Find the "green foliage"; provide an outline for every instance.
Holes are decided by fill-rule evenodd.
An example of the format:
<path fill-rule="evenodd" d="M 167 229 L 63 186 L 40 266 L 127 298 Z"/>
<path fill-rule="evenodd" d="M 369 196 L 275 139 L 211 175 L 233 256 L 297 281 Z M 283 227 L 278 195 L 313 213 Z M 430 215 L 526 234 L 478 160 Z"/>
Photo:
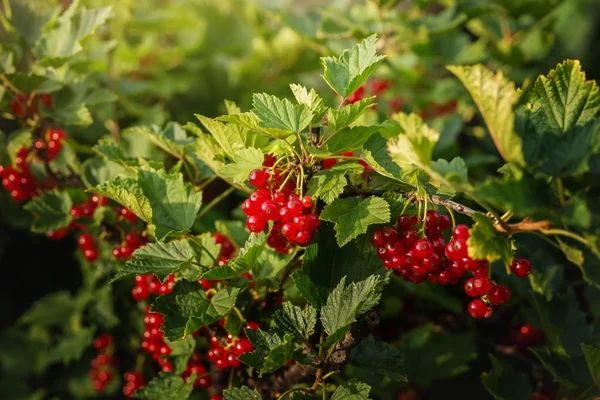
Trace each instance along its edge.
<path fill-rule="evenodd" d="M 188 398 L 192 391 L 194 379 L 190 379 L 187 383 L 181 378 L 174 374 L 161 372 L 158 377 L 151 381 L 144 387 L 135 392 L 134 396 L 136 399 L 149 400 L 155 400 L 167 398 L 177 400 L 183 400 Z"/>

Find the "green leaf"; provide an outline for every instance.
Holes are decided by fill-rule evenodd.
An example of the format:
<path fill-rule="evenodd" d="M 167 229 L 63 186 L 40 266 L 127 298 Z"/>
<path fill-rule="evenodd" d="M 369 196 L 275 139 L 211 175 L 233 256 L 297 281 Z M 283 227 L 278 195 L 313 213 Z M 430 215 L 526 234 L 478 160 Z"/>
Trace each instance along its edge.
<path fill-rule="evenodd" d="M 472 259 L 479 260 L 487 259 L 490 263 L 496 260 L 501 260 L 507 265 L 512 262 L 513 256 L 511 245 L 509 240 L 498 232 L 495 228 L 490 218 L 481 213 L 477 213 L 471 216 L 475 222 L 470 231 L 470 236 L 467 242 L 469 255 Z"/>
<path fill-rule="evenodd" d="M 370 334 L 367 338 L 362 340 L 359 345 L 351 350 L 349 356 L 349 360 L 352 365 L 360 369 L 365 373 L 370 375 L 375 374 L 383 375 L 396 382 L 406 382 L 407 380 L 404 369 L 404 357 L 401 351 L 386 342 L 377 340 Z"/>
<path fill-rule="evenodd" d="M 369 399 L 369 395 L 371 388 L 370 386 L 366 384 L 355 379 L 351 379 L 344 382 L 338 386 L 336 390 L 331 397 L 331 400 L 365 400 Z"/>
<path fill-rule="evenodd" d="M 330 293 L 344 277 L 348 283 L 362 281 L 375 274 L 381 275 L 381 283 L 386 282 L 386 270 L 378 259 L 375 249 L 370 243 L 359 247 L 359 241 L 352 241 L 342 249 L 338 247 L 331 224 L 322 223 L 316 235 L 314 243 L 307 247 L 304 254 L 302 270 L 296 271 L 292 274 L 292 278 L 303 297 L 310 302 L 313 307 L 320 309 L 325 303 Z"/>
<path fill-rule="evenodd" d="M 220 154 L 220 152 L 224 152 L 233 161 L 235 152 L 246 147 L 243 140 L 242 135 L 243 130 L 238 126 L 234 124 L 226 124 L 198 114 L 195 114 L 198 120 L 204 125 L 218 145 L 217 149 L 220 151 L 215 154 Z"/>
<path fill-rule="evenodd" d="M 287 99 L 282 99 L 275 96 L 263 93 L 253 95 L 253 111 L 257 117 L 261 120 L 261 126 L 268 128 L 273 128 L 295 132 L 302 132 L 310 124 L 313 117 L 309 108 L 306 104 L 302 104 L 295 105 Z"/>
<path fill-rule="evenodd" d="M 72 202 L 69 196 L 65 193 L 44 191 L 41 196 L 34 197 L 32 201 L 25 205 L 25 209 L 31 212 L 34 216 L 33 223 L 31 229 L 35 232 L 46 232 L 68 226 L 72 219 L 71 212 Z"/>
<path fill-rule="evenodd" d="M 127 262 L 125 266 L 118 270 L 110 283 L 137 275 L 148 274 L 154 274 L 163 282 L 169 275 L 178 271 L 183 268 L 190 265 L 194 257 L 194 253 L 187 239 L 183 239 L 166 243 L 162 242 L 150 243 L 137 249 L 132 255 L 132 259 Z"/>
<path fill-rule="evenodd" d="M 342 194 L 348 182 L 347 183 L 346 173 L 363 173 L 363 167 L 359 164 L 353 161 L 344 161 L 346 162 L 337 163 L 331 168 L 322 170 L 313 175 L 311 179 L 308 183 L 308 190 L 307 194 L 315 198 L 319 198 L 324 199 L 325 203 L 330 204 Z"/>
<path fill-rule="evenodd" d="M 282 305 L 282 309 L 276 311 L 272 317 L 276 327 L 283 331 L 291 334 L 301 340 L 307 340 L 314 332 L 317 319 L 317 313 L 315 309 L 309 305 L 303 309 L 288 302 L 284 302 Z"/>
<path fill-rule="evenodd" d="M 208 299 L 201 285 L 196 282 L 180 281 L 174 287 L 172 293 L 157 298 L 152 305 L 152 311 L 164 314 L 164 322 L 161 329 L 170 341 L 179 340 L 203 327 L 216 322 L 221 319 L 230 312 L 234 305 L 239 291 L 236 287 L 219 290 L 215 295 Z"/>
<path fill-rule="evenodd" d="M 327 334 L 332 335 L 342 329 L 347 330 L 352 323 L 356 321 L 357 316 L 368 311 L 376 305 L 379 301 L 381 296 L 380 277 L 374 274 L 363 281 L 352 283 L 346 286 L 344 277 L 328 297 L 326 303 L 321 309 L 321 319 L 324 329 Z"/>
<path fill-rule="evenodd" d="M 96 9 L 90 9 L 82 8 L 72 15 L 64 14 L 49 31 L 44 34 L 36 44 L 35 49 L 36 54 L 45 65 L 60 66 L 69 58 L 82 50 L 81 41 L 94 32 L 96 28 L 103 24 L 111 14 L 111 7 Z"/>
<path fill-rule="evenodd" d="M 298 103 L 307 105 L 310 111 L 313 115 L 312 119 L 312 123 L 320 123 L 323 117 L 326 112 L 327 108 L 324 104 L 323 99 L 312 88 L 309 93 L 306 87 L 296 84 L 290 84 L 290 87 Z"/>
<path fill-rule="evenodd" d="M 152 210 L 149 199 L 144 196 L 135 178 L 129 177 L 117 176 L 116 178 L 108 182 L 103 183 L 93 188 L 92 191 L 107 197 L 121 204 L 129 209 L 140 218 L 146 222 L 152 223 Z"/>
<path fill-rule="evenodd" d="M 169 361 L 173 366 L 173 371 L 177 374 L 182 374 L 186 370 L 188 363 L 189 359 L 194 352 L 196 344 L 195 338 L 190 335 L 185 338 L 185 339 L 173 342 L 168 342 L 169 347 L 171 348 L 171 352 L 168 357 Z"/>
<path fill-rule="evenodd" d="M 252 274 L 255 280 L 276 279 L 277 289 L 281 283 L 278 278 L 281 271 L 284 268 L 293 260 L 299 249 L 297 248 L 285 255 L 275 252 L 268 252 L 264 251 L 261 253 L 252 269 Z"/>
<path fill-rule="evenodd" d="M 215 280 L 232 279 L 245 272 L 249 271 L 257 264 L 258 260 L 264 249 L 266 244 L 266 236 L 263 232 L 259 234 L 252 234 L 247 241 L 244 247 L 240 251 L 239 256 L 229 261 L 227 265 L 221 267 L 217 267 L 210 270 L 204 275 L 204 279 Z"/>
<path fill-rule="evenodd" d="M 152 223 L 156 228 L 157 236 L 161 238 L 172 232 L 184 232 L 190 229 L 194 222 L 202 201 L 202 193 L 196 193 L 193 186 L 189 183 L 183 181 L 183 176 L 181 173 L 169 174 L 164 171 L 159 171 L 148 169 L 139 169 L 138 181 L 139 187 L 143 195 L 147 198 L 152 209 Z"/>
<path fill-rule="evenodd" d="M 427 126 L 419 115 L 413 114 L 408 115 L 403 113 L 394 115 L 395 120 L 398 122 L 404 133 L 388 140 L 388 150 L 392 160 L 401 167 L 405 175 L 410 173 L 416 169 L 423 168 L 431 165 L 433 150 L 440 134 Z"/>
<path fill-rule="evenodd" d="M 513 107 L 518 99 L 514 83 L 505 78 L 501 72 L 495 74 L 481 65 L 472 66 L 453 66 L 447 67 L 463 84 L 471 95 L 483 117 L 497 149 L 505 161 L 523 165 L 524 161 L 521 138 L 514 131 L 514 116 Z"/>
<path fill-rule="evenodd" d="M 164 151 L 170 154 L 178 159 L 182 159 L 185 155 L 187 146 L 195 140 L 187 136 L 186 131 L 178 124 L 173 122 L 169 122 L 163 131 L 157 125 L 128 128 L 128 131 L 139 134 L 148 138 L 151 142 Z"/>
<path fill-rule="evenodd" d="M 258 149 L 250 147 L 250 148 L 240 150 L 235 153 L 233 162 L 227 165 L 221 169 L 220 173 L 223 177 L 232 181 L 235 183 L 242 183 L 246 181 L 251 171 L 255 169 L 262 169 L 262 164 L 264 160 L 264 154 Z"/>
<path fill-rule="evenodd" d="M 375 172 L 389 179 L 393 180 L 394 185 L 402 189 L 407 190 L 415 189 L 411 185 L 407 184 L 402 178 L 402 172 L 398 165 L 393 161 L 388 152 L 387 143 L 383 136 L 380 134 L 375 134 L 364 144 L 363 153 L 363 157 L 369 166 L 373 168 Z"/>
<path fill-rule="evenodd" d="M 483 372 L 481 376 L 481 382 L 488 392 L 492 395 L 495 400 L 519 400 L 530 396 L 532 391 L 528 376 L 522 372 L 513 370 L 510 366 L 505 363 L 501 363 L 497 358 L 490 354 L 489 356 L 492 363 L 492 372 Z"/>
<path fill-rule="evenodd" d="M 368 78 L 385 57 L 376 54 L 376 43 L 377 39 L 376 35 L 372 35 L 350 49 L 346 50 L 338 57 L 322 57 L 322 61 L 324 68 L 324 73 L 323 77 L 331 88 L 344 98 L 355 92 Z"/>
<path fill-rule="evenodd" d="M 390 211 L 389 206 L 386 201 L 378 197 L 372 196 L 367 198 L 361 199 L 356 197 L 344 199 L 339 199 L 325 207 L 319 216 L 321 220 L 329 221 L 335 223 L 336 236 L 339 247 L 343 246 L 359 235 L 365 233 L 369 225 L 387 223 L 390 219 Z"/>
<path fill-rule="evenodd" d="M 249 388 L 245 386 L 240 387 L 242 388 L 229 388 L 224 390 L 223 393 L 224 400 L 262 400 L 262 398 L 258 392 Z"/>
<path fill-rule="evenodd" d="M 93 338 L 95 328 L 90 327 L 88 328 L 84 328 L 73 334 L 63 337 L 59 342 L 52 346 L 48 353 L 45 356 L 48 363 L 60 361 L 65 364 L 67 364 L 73 361 L 81 359 L 84 352 L 89 346 Z"/>
<path fill-rule="evenodd" d="M 449 162 L 444 159 L 440 159 L 431 163 L 433 170 L 443 177 L 446 180 L 451 182 L 456 185 L 468 183 L 468 175 L 467 166 L 463 159 L 459 157 L 456 157 Z M 432 184 L 436 185 L 435 177 L 432 177 Z M 445 188 L 453 193 L 455 191 L 451 188 Z M 438 184 L 443 186 L 443 182 Z"/>
<path fill-rule="evenodd" d="M 267 332 L 259 329 L 257 330 L 245 329 L 246 335 L 255 349 L 253 352 L 240 355 L 238 359 L 258 370 L 260 374 L 273 372 L 282 367 L 289 360 L 302 354 L 302 350 L 297 343 L 293 341 L 293 336 L 289 334 L 285 334 L 282 339 L 275 333 Z"/>
<path fill-rule="evenodd" d="M 59 291 L 61 292 L 51 293 L 36 301 L 26 313 L 21 316 L 20 322 L 26 324 L 35 324 L 45 326 L 65 326 L 71 318 L 77 313 L 77 305 L 71 294 L 65 291 Z"/>
<path fill-rule="evenodd" d="M 533 116 L 533 122 L 540 132 L 564 133 L 576 125 L 584 125 L 593 119 L 600 110 L 600 94 L 596 82 L 592 80 L 586 81 L 586 75 L 581 70 L 581 66 L 579 60 L 567 60 L 560 64 L 546 76 L 539 76 L 529 96 L 529 101 Z"/>
<path fill-rule="evenodd" d="M 327 130 L 333 132 L 334 136 L 338 134 L 340 130 L 350 125 L 374 105 L 373 100 L 374 102 L 375 97 L 369 97 L 354 103 L 346 105 L 339 109 L 329 109 L 327 113 Z"/>
<path fill-rule="evenodd" d="M 581 348 L 588 366 L 591 375 L 596 386 L 600 388 L 600 349 L 591 345 L 581 344 Z"/>
<path fill-rule="evenodd" d="M 187 400 L 192 392 L 195 374 L 194 373 L 187 383 L 180 377 L 173 373 L 160 372 L 158 377 L 152 380 L 135 392 L 133 396 L 134 398 L 144 400 L 163 400 L 167 399 L 172 400 Z"/>
<path fill-rule="evenodd" d="M 378 131 L 378 126 L 355 126 L 353 127 L 348 127 L 341 130 L 331 137 L 326 143 L 325 150 L 335 154 L 338 154 L 359 149 L 363 147 L 363 146 L 370 137 Z"/>

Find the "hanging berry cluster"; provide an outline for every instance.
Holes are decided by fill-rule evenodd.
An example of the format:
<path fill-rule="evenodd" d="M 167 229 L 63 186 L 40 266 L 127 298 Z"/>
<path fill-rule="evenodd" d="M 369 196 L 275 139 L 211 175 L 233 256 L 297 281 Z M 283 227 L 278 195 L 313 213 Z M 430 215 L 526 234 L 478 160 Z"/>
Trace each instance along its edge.
<path fill-rule="evenodd" d="M 123 241 L 115 246 L 112 253 L 116 260 L 126 260 L 130 258 L 134 251 L 148 243 L 147 240 L 139 232 L 131 231 L 126 233 Z"/>
<path fill-rule="evenodd" d="M 143 275 L 139 275 L 135 277 L 135 285 L 132 291 L 133 298 L 137 301 L 146 300 L 151 295 L 165 295 L 171 293 L 174 285 L 175 285 L 175 274 L 170 274 L 165 282 L 161 283 L 159 279 L 154 274 L 145 274 Z"/>
<path fill-rule="evenodd" d="M 273 221 L 274 224 L 267 241 L 270 246 L 281 253 L 286 253 L 295 245 L 305 246 L 310 243 L 313 233 L 319 227 L 319 217 L 314 213 L 315 209 L 313 201 L 310 196 L 299 197 L 294 191 L 295 185 L 282 177 L 279 171 L 270 167 L 253 170 L 249 175 L 249 183 L 258 189 L 243 203 L 242 208 L 247 217 L 246 225 L 249 230 L 256 233 L 264 231 L 268 221 Z M 272 166 L 275 158 L 269 158 L 267 162 Z"/>
<path fill-rule="evenodd" d="M 231 335 L 227 335 L 226 337 L 220 337 L 215 335 L 210 338 L 211 349 L 208 352 L 208 360 L 221 370 L 231 368 L 238 368 L 241 364 L 237 358 L 242 354 L 255 350 L 248 339 L 243 337 L 235 337 Z M 247 323 L 246 328 L 256 330 L 260 328 L 257 323 L 252 321 Z"/>
<path fill-rule="evenodd" d="M 420 283 L 427 279 L 430 283 L 455 284 L 468 273 L 472 275 L 464 284 L 464 291 L 470 297 L 477 297 L 468 303 L 467 312 L 474 318 L 488 318 L 493 312 L 493 307 L 506 303 L 510 297 L 510 291 L 505 285 L 495 285 L 489 276 L 489 263 L 485 260 L 475 260 L 469 257 L 467 241 L 469 237 L 469 228 L 465 225 L 458 225 L 453 229 L 450 242 L 445 243 L 444 234 L 451 226 L 449 217 L 431 210 L 426 213 L 424 237 L 420 237 L 416 227 L 418 221 L 416 216 L 401 215 L 396 226 L 388 225 L 374 232 L 371 239 L 384 266 L 411 283 Z M 529 273 L 530 265 L 527 260 L 515 259 L 510 269 L 518 276 L 523 277 Z"/>
<path fill-rule="evenodd" d="M 158 362 L 164 372 L 171 372 L 173 368 L 166 358 L 167 356 L 171 354 L 171 348 L 164 340 L 164 333 L 160 331 L 160 327 L 164 321 L 162 314 L 150 312 L 150 307 L 148 306 L 145 311 L 144 320 L 144 329 L 142 345 L 142 349 L 151 355 L 152 358 Z"/>
<path fill-rule="evenodd" d="M 44 154 L 45 150 L 45 157 L 47 161 L 54 161 L 63 147 L 63 141 L 67 136 L 63 130 L 59 129 L 51 129 L 53 128 L 47 130 L 43 138 L 36 139 L 34 146 L 38 154 Z"/>
<path fill-rule="evenodd" d="M 52 108 L 53 102 L 52 96 L 47 93 L 42 93 L 36 96 L 29 94 L 19 93 L 10 101 L 10 106 L 15 116 L 21 119 L 36 114 L 38 109 L 38 103 L 40 102 L 48 108 Z"/>
<path fill-rule="evenodd" d="M 235 251 L 235 247 L 231 241 L 224 235 L 219 233 L 213 233 L 213 237 L 215 238 L 215 242 L 221 246 L 219 254 L 217 258 L 217 261 L 220 267 L 221 266 L 225 265 L 230 259 Z"/>
<path fill-rule="evenodd" d="M 94 390 L 98 392 L 104 391 L 114 376 L 114 367 L 117 361 L 112 356 L 112 339 L 109 335 L 105 334 L 93 340 L 93 347 L 98 351 L 98 355 L 91 361 L 91 368 L 89 372 L 89 377 L 91 378 Z"/>
<path fill-rule="evenodd" d="M 123 394 L 128 398 L 131 398 L 136 391 L 145 385 L 145 381 L 143 376 L 140 372 L 134 371 L 127 371 L 124 376 L 125 385 L 122 390 Z"/>
<path fill-rule="evenodd" d="M 187 383 L 192 374 L 196 374 L 196 379 L 193 384 L 194 388 L 198 387 L 207 388 L 212 385 L 212 380 L 210 376 L 206 376 L 207 372 L 206 368 L 202 362 L 202 357 L 197 353 L 193 353 L 187 363 L 186 370 L 182 373 L 182 377 Z"/>
<path fill-rule="evenodd" d="M 2 179 L 2 185 L 6 190 L 10 192 L 11 199 L 16 202 L 22 202 L 30 199 L 34 197 L 38 194 L 37 187 L 37 182 L 30 169 L 29 150 L 28 148 L 21 148 L 17 153 L 15 160 L 15 167 L 4 167 L 0 166 L 0 176 Z"/>

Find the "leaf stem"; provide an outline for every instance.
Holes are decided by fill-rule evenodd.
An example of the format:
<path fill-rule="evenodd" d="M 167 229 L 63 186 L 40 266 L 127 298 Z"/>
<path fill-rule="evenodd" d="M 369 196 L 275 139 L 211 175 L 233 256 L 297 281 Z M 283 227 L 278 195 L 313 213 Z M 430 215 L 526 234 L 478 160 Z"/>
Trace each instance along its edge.
<path fill-rule="evenodd" d="M 214 264 L 214 265 L 218 265 L 218 261 L 217 260 L 204 245 L 203 243 L 194 236 L 190 236 L 190 239 L 193 241 L 205 251 L 203 252 L 206 252 L 212 260 Z"/>
<path fill-rule="evenodd" d="M 583 237 L 572 232 L 560 229 L 540 229 L 540 232 L 546 235 L 555 235 L 568 237 L 577 241 L 583 244 L 588 247 L 592 248 L 589 242 L 584 238 Z"/>
<path fill-rule="evenodd" d="M 226 190 L 216 197 L 208 204 L 202 209 L 199 212 L 196 217 L 196 219 L 200 219 L 203 216 L 221 201 L 234 191 L 236 189 L 235 187 L 231 187 Z"/>
<path fill-rule="evenodd" d="M 561 176 L 556 178 L 556 183 L 559 201 L 560 205 L 563 206 L 566 204 L 566 203 L 563 184 Z"/>
<path fill-rule="evenodd" d="M 304 386 L 300 387 L 296 387 L 289 389 L 282 394 L 282 395 L 278 397 L 278 400 L 281 400 L 285 398 L 285 396 L 286 396 L 294 392 L 299 391 L 310 392 L 310 390 L 307 386 Z"/>

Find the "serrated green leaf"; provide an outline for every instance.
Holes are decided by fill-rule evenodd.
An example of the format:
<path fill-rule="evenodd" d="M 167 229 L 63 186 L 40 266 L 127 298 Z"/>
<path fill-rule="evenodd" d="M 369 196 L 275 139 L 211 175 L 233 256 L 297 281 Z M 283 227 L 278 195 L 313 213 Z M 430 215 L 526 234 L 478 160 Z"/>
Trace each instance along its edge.
<path fill-rule="evenodd" d="M 378 131 L 378 126 L 355 126 L 353 127 L 348 127 L 341 130 L 331 137 L 327 142 L 324 149 L 334 154 L 338 154 L 359 149 L 363 146 L 370 137 Z"/>
<path fill-rule="evenodd" d="M 93 338 L 95 328 L 90 327 L 84 328 L 71 335 L 67 335 L 60 339 L 49 351 L 45 356 L 48 363 L 53 363 L 59 361 L 65 364 L 69 364 L 71 361 L 80 360 L 84 352 L 89 346 Z"/>
<path fill-rule="evenodd" d="M 453 66 L 447 67 L 464 85 L 475 102 L 485 121 L 491 136 L 500 154 L 505 161 L 514 163 L 518 165 L 523 165 L 524 161 L 521 138 L 514 131 L 514 118 L 513 105 L 517 102 L 518 98 L 514 83 L 505 78 L 501 71 L 495 74 L 481 65 L 472 66 Z"/>
<path fill-rule="evenodd" d="M 341 195 L 348 183 L 346 176 L 347 173 L 363 173 L 363 167 L 359 164 L 353 161 L 344 161 L 346 162 L 337 163 L 331 168 L 322 170 L 313 175 L 311 179 L 308 183 L 308 190 L 307 194 L 316 199 L 321 198 L 325 203 L 330 204 Z"/>
<path fill-rule="evenodd" d="M 151 223 L 153 214 L 149 199 L 143 195 L 136 179 L 132 177 L 117 176 L 115 179 L 101 184 L 93 188 L 92 191 L 107 197 L 121 204 L 129 209 L 140 218 L 146 222 Z"/>
<path fill-rule="evenodd" d="M 225 221 L 220 220 L 215 222 L 215 227 L 217 232 L 221 233 L 226 236 L 239 248 L 243 247 L 249 236 L 249 234 L 245 226 L 244 222 L 235 220 L 231 220 Z"/>
<path fill-rule="evenodd" d="M 332 132 L 334 136 L 338 134 L 339 131 L 353 123 L 355 121 L 369 109 L 374 105 L 375 97 L 369 97 L 351 104 L 348 104 L 339 109 L 329 109 L 327 113 L 327 130 Z"/>
<path fill-rule="evenodd" d="M 109 17 L 111 13 L 111 7 L 96 9 L 90 9 L 82 8 L 72 15 L 64 14 L 49 31 L 44 34 L 36 44 L 35 49 L 36 54 L 46 65 L 59 66 L 63 64 L 70 57 L 82 50 L 81 41 L 86 37 L 94 32 L 96 28 L 103 24 Z"/>
<path fill-rule="evenodd" d="M 362 281 L 375 274 L 380 275 L 382 284 L 386 282 L 386 271 L 379 259 L 373 245 L 359 246 L 358 241 L 352 241 L 341 249 L 337 246 L 332 224 L 322 223 L 312 244 L 306 248 L 303 259 L 303 265 L 302 270 L 293 272 L 292 277 L 298 289 L 306 300 L 310 302 L 313 307 L 320 309 L 325 303 L 330 293 L 344 277 L 348 283 Z"/>
<path fill-rule="evenodd" d="M 47 232 L 68 226 L 72 219 L 71 212 L 72 202 L 69 196 L 65 193 L 44 191 L 41 195 L 32 199 L 32 201 L 25 205 L 25 209 L 31 212 L 34 216 L 33 223 L 31 229 L 35 232 Z"/>
<path fill-rule="evenodd" d="M 151 142 L 164 151 L 181 160 L 185 155 L 186 151 L 186 147 L 194 141 L 194 139 L 187 136 L 186 131 L 178 124 L 170 121 L 162 131 L 157 125 L 133 127 L 128 129 L 129 131 L 134 132 L 148 138 Z"/>
<path fill-rule="evenodd" d="M 77 311 L 77 305 L 71 294 L 65 291 L 53 293 L 47 295 L 35 302 L 27 312 L 20 317 L 20 322 L 26 324 L 36 324 L 44 326 L 62 326 L 67 324 L 70 319 Z"/>
<path fill-rule="evenodd" d="M 296 100 L 299 104 L 303 104 L 307 105 L 310 111 L 313 115 L 312 119 L 312 123 L 320 123 L 327 109 L 324 104 L 323 99 L 312 88 L 309 93 L 306 87 L 298 84 L 290 84 L 290 87 L 293 93 Z"/>
<path fill-rule="evenodd" d="M 125 266 L 118 270 L 113 278 L 110 283 L 137 275 L 148 274 L 154 274 L 162 281 L 166 280 L 168 276 L 190 265 L 194 257 L 194 253 L 187 238 L 166 243 L 162 242 L 150 243 L 137 249 L 132 255 L 132 259 L 127 262 Z"/>
<path fill-rule="evenodd" d="M 201 285 L 196 282 L 180 281 L 174 287 L 172 293 L 157 298 L 152 305 L 152 311 L 157 312 L 164 315 L 164 322 L 161 329 L 169 341 L 175 341 L 181 339 L 202 327 L 218 321 L 230 312 L 239 293 L 239 289 L 235 288 L 222 289 L 208 299 Z"/>
<path fill-rule="evenodd" d="M 529 96 L 529 101 L 533 116 L 533 122 L 541 132 L 548 132 L 563 133 L 577 125 L 583 125 L 593 119 L 600 110 L 600 95 L 598 87 L 594 80 L 586 81 L 585 73 L 581 71 L 581 66 L 579 60 L 567 60 L 562 63 L 558 64 L 556 68 L 550 71 L 546 77 L 542 75 L 538 77 Z"/>
<path fill-rule="evenodd" d="M 288 254 L 283 255 L 279 253 L 263 251 L 258 258 L 255 265 L 252 268 L 252 274 L 255 280 L 275 279 L 279 277 L 280 272 L 292 261 L 298 252 L 298 247 Z M 278 280 L 277 285 L 281 284 Z"/>
<path fill-rule="evenodd" d="M 289 360 L 302 353 L 301 349 L 297 343 L 293 341 L 293 335 L 287 334 L 280 338 L 276 333 L 267 332 L 259 329 L 257 330 L 246 329 L 246 336 L 255 348 L 253 352 L 240 355 L 238 359 L 258 370 L 260 374 L 273 372 L 280 368 Z"/>
<path fill-rule="evenodd" d="M 184 232 L 190 229 L 194 222 L 202 201 L 202 193 L 195 192 L 194 187 L 189 183 L 183 181 L 183 176 L 181 173 L 169 174 L 163 171 L 159 171 L 147 169 L 139 169 L 138 174 L 138 184 L 142 193 L 148 200 L 149 204 L 152 209 L 152 223 L 156 228 L 157 237 L 162 238 L 171 232 Z"/>
<path fill-rule="evenodd" d="M 525 398 L 529 398 L 532 392 L 528 377 L 523 373 L 512 369 L 509 365 L 501 362 L 491 354 L 489 356 L 492 363 L 492 372 L 483 372 L 481 376 L 481 382 L 488 392 L 492 395 L 495 400 L 519 400 Z"/>
<path fill-rule="evenodd" d="M 332 394 L 331 400 L 368 400 L 371 387 L 365 383 L 361 382 L 356 379 L 351 379 L 344 382 L 337 387 L 336 391 Z"/>
<path fill-rule="evenodd" d="M 282 309 L 276 311 L 272 316 L 274 324 L 278 329 L 291 334 L 298 339 L 303 340 L 307 340 L 314 332 L 317 319 L 317 313 L 315 309 L 309 305 L 303 309 L 288 302 L 284 302 L 282 305 Z"/>
<path fill-rule="evenodd" d="M 209 132 L 218 145 L 217 152 L 214 154 L 219 154 L 223 151 L 233 161 L 235 152 L 246 147 L 243 140 L 242 135 L 243 130 L 238 126 L 234 124 L 226 124 L 198 114 L 195 114 L 196 117 Z"/>
<path fill-rule="evenodd" d="M 389 222 L 390 218 L 390 214 L 389 205 L 383 199 L 373 196 L 362 199 L 356 198 L 338 199 L 324 208 L 320 215 L 321 220 L 329 221 L 335 223 L 336 236 L 339 247 L 343 246 L 359 235 L 366 232 L 368 227 L 373 224 L 381 224 Z"/>
<path fill-rule="evenodd" d="M 372 275 L 363 281 L 356 282 L 345 285 L 346 278 L 342 278 L 340 282 L 329 295 L 325 304 L 321 309 L 321 319 L 325 332 L 332 335 L 339 330 L 348 328 L 352 323 L 356 321 L 357 316 L 368 311 L 376 305 L 379 301 L 381 296 L 380 277 L 376 275 Z"/>
<path fill-rule="evenodd" d="M 388 140 L 388 150 L 392 160 L 402 168 L 403 175 L 409 174 L 417 169 L 426 167 L 431 165 L 433 150 L 440 134 L 427 126 L 419 115 L 413 114 L 408 115 L 403 113 L 395 114 L 394 118 L 399 124 L 404 133 Z"/>
<path fill-rule="evenodd" d="M 249 388 L 245 386 L 240 387 L 242 388 L 234 388 L 236 387 L 225 389 L 223 392 L 224 400 L 262 400 L 262 398 L 258 392 Z"/>
<path fill-rule="evenodd" d="M 596 386 L 600 388 L 600 349 L 591 345 L 581 344 L 581 348 L 588 366 L 591 375 Z"/>
<path fill-rule="evenodd" d="M 399 382 L 406 382 L 407 380 L 404 370 L 404 357 L 401 351 L 386 342 L 377 340 L 370 334 L 367 338 L 362 340 L 359 345 L 351 350 L 349 356 L 349 360 L 352 365 L 363 370 L 367 374 L 379 374 L 390 378 L 391 380 Z"/>
<path fill-rule="evenodd" d="M 490 218 L 481 213 L 477 213 L 471 216 L 475 222 L 470 231 L 470 236 L 467 241 L 469 257 L 476 260 L 481 260 L 486 259 L 490 262 L 497 260 L 501 260 L 507 265 L 511 263 L 513 258 L 512 248 L 510 242 L 506 237 L 501 235 L 495 228 Z"/>
<path fill-rule="evenodd" d="M 389 179 L 393 180 L 393 183 L 400 188 L 406 190 L 415 189 L 401 178 L 403 174 L 397 163 L 393 161 L 388 152 L 386 139 L 380 134 L 375 134 L 364 144 L 363 151 L 363 158 L 371 168 L 373 168 L 375 172 Z"/>
<path fill-rule="evenodd" d="M 266 236 L 263 232 L 259 234 L 252 234 L 247 241 L 244 247 L 240 251 L 239 256 L 229 261 L 227 265 L 211 269 L 204 275 L 204 279 L 213 280 L 232 279 L 243 273 L 251 270 L 256 264 L 266 245 Z"/>
<path fill-rule="evenodd" d="M 322 61 L 324 68 L 324 73 L 323 77 L 331 88 L 343 97 L 347 97 L 359 88 L 373 72 L 386 56 L 376 55 L 376 43 L 377 39 L 376 35 L 372 35 L 350 49 L 346 50 L 338 57 L 322 57 Z"/>
<path fill-rule="evenodd" d="M 275 96 L 263 93 L 253 95 L 253 111 L 260 120 L 263 127 L 268 128 L 273 128 L 295 132 L 302 132 L 311 122 L 313 116 L 308 106 L 303 103 L 295 105 L 288 100 L 279 98 Z"/>
<path fill-rule="evenodd" d="M 250 147 L 245 149 L 239 150 L 234 154 L 234 158 L 232 163 L 226 165 L 221 169 L 220 174 L 224 177 L 236 183 L 242 183 L 246 181 L 251 171 L 255 169 L 262 169 L 262 164 L 264 160 L 264 154 L 258 149 Z"/>
<path fill-rule="evenodd" d="M 160 372 L 158 377 L 152 380 L 135 392 L 133 396 L 134 398 L 144 400 L 163 400 L 167 399 L 172 400 L 187 400 L 192 392 L 195 379 L 195 373 L 191 376 L 187 383 L 180 377 L 173 373 Z"/>
<path fill-rule="evenodd" d="M 449 162 L 443 158 L 432 162 L 432 168 L 446 180 L 451 182 L 456 185 L 462 185 L 468 183 L 468 175 L 467 166 L 463 159 L 459 157 L 456 157 Z M 452 194 L 454 192 L 453 188 L 447 188 L 446 186 L 445 190 L 449 190 Z M 436 185 L 435 177 L 432 177 L 432 184 Z M 436 183 L 443 186 L 443 182 Z"/>

